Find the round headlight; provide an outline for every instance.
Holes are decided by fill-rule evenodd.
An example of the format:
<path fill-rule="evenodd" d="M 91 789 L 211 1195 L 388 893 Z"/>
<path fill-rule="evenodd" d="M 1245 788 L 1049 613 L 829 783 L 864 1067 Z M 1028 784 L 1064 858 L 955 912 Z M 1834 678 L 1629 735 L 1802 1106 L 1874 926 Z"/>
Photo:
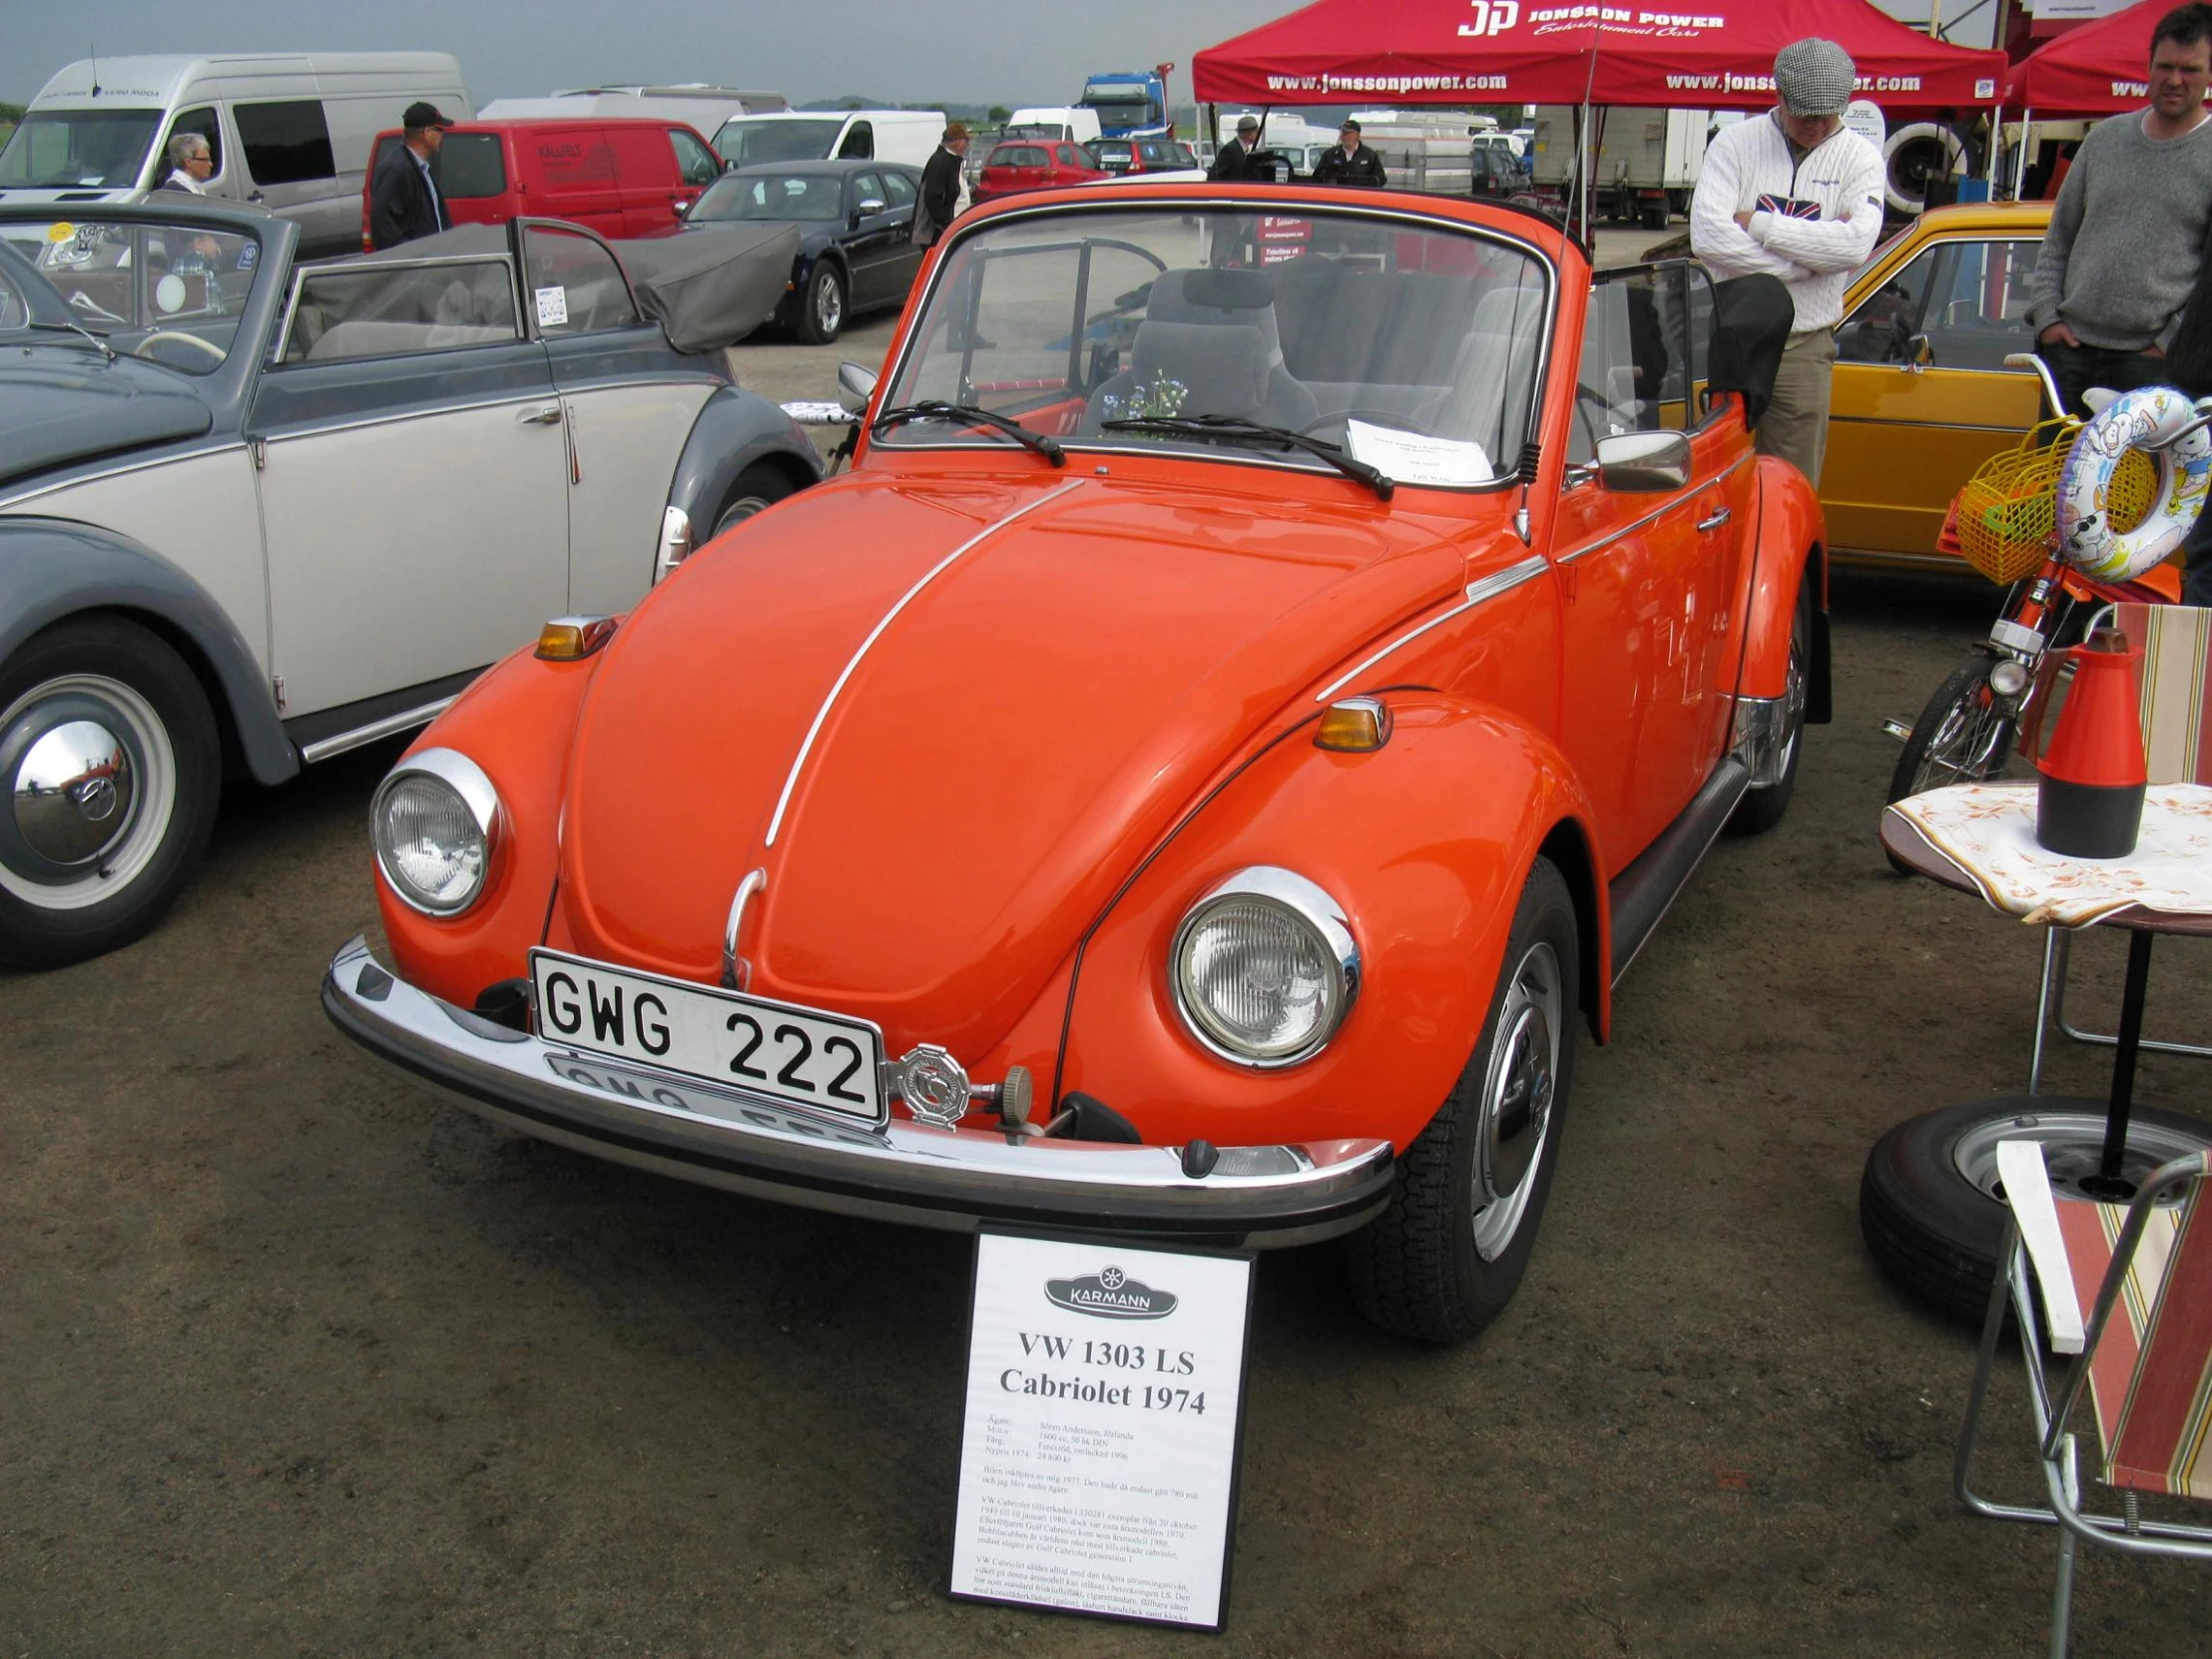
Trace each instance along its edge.
<path fill-rule="evenodd" d="M 1259 1067 L 1289 1066 L 1317 1054 L 1339 1028 L 1359 990 L 1360 956 L 1341 908 L 1320 886 L 1277 866 L 1252 866 L 1210 889 L 1182 920 L 1173 946 L 1171 972 L 1177 1007 L 1201 1043 L 1224 1058 Z"/>
<path fill-rule="evenodd" d="M 380 784 L 371 806 L 372 837 L 379 870 L 394 893 L 411 908 L 436 916 L 458 915 L 478 899 L 487 884 L 499 843 L 501 811 L 497 796 L 483 771 L 455 750 L 430 749 L 409 757 Z"/>

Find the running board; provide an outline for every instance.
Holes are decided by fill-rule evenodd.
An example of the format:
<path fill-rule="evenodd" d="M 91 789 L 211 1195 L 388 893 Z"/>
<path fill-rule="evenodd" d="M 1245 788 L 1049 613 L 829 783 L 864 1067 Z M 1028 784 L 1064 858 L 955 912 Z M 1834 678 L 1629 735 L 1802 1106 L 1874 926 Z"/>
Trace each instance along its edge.
<path fill-rule="evenodd" d="M 1750 773 L 1742 763 L 1730 757 L 1719 764 L 1690 805 L 1657 839 L 1612 881 L 1610 891 L 1612 927 L 1612 980 L 1618 983 L 1749 789 Z"/>

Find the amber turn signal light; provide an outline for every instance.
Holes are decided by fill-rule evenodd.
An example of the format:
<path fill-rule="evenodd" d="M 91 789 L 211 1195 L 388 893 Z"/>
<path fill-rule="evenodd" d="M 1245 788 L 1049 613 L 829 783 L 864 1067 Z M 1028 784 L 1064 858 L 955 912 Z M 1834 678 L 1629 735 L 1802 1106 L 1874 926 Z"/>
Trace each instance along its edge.
<path fill-rule="evenodd" d="M 537 659 L 556 662 L 577 661 L 594 654 L 610 640 L 618 625 L 613 618 L 604 616 L 565 616 L 548 620 L 541 629 L 535 652 Z"/>
<path fill-rule="evenodd" d="M 1314 740 L 1316 747 L 1336 752 L 1363 753 L 1379 750 L 1388 742 L 1392 725 L 1389 707 L 1377 698 L 1354 697 L 1332 704 L 1321 718 Z"/>

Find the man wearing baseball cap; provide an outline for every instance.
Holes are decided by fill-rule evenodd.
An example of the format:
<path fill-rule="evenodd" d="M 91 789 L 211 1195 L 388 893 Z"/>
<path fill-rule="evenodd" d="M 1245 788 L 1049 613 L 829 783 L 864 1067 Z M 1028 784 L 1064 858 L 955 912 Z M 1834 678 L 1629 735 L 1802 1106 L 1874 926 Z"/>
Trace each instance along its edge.
<path fill-rule="evenodd" d="M 417 101 L 403 111 L 403 144 L 386 147 L 379 155 L 370 185 L 369 231 L 372 248 L 381 250 L 450 228 L 429 165 L 437 153 L 445 130 L 453 124 L 430 103 Z"/>
<path fill-rule="evenodd" d="M 1312 183 L 1378 189 L 1388 188 L 1386 172 L 1378 153 L 1364 146 L 1361 125 L 1356 119 L 1347 118 L 1340 129 L 1340 145 L 1326 153 L 1317 164 L 1312 177 Z"/>
<path fill-rule="evenodd" d="M 1825 448 L 1837 324 L 1849 276 L 1870 256 L 1882 229 L 1886 166 L 1877 147 L 1842 124 L 1857 76 L 1849 55 L 1835 42 L 1810 37 L 1783 48 L 1774 63 L 1777 109 L 1721 129 L 1707 149 L 1691 210 L 1692 249 L 1718 280 L 1760 273 L 1779 276 L 1791 295 L 1795 315 L 1769 406 L 1758 426 L 1757 449 L 1792 461 L 1817 486 Z"/>

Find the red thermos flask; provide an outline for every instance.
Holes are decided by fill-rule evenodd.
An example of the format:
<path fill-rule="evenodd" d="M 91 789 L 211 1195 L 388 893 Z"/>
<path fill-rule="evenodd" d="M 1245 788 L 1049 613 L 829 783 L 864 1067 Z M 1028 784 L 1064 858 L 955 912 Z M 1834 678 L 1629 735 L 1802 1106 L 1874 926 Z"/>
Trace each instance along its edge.
<path fill-rule="evenodd" d="M 2038 761 L 2037 840 L 2047 849 L 2071 856 L 2109 858 L 2126 856 L 2136 845 L 2146 786 L 2146 761 L 2140 726 L 2139 674 L 2143 655 L 2116 629 L 2099 629 L 2082 645 L 2062 654 L 2073 666 L 2073 683 L 2047 750 Z"/>

